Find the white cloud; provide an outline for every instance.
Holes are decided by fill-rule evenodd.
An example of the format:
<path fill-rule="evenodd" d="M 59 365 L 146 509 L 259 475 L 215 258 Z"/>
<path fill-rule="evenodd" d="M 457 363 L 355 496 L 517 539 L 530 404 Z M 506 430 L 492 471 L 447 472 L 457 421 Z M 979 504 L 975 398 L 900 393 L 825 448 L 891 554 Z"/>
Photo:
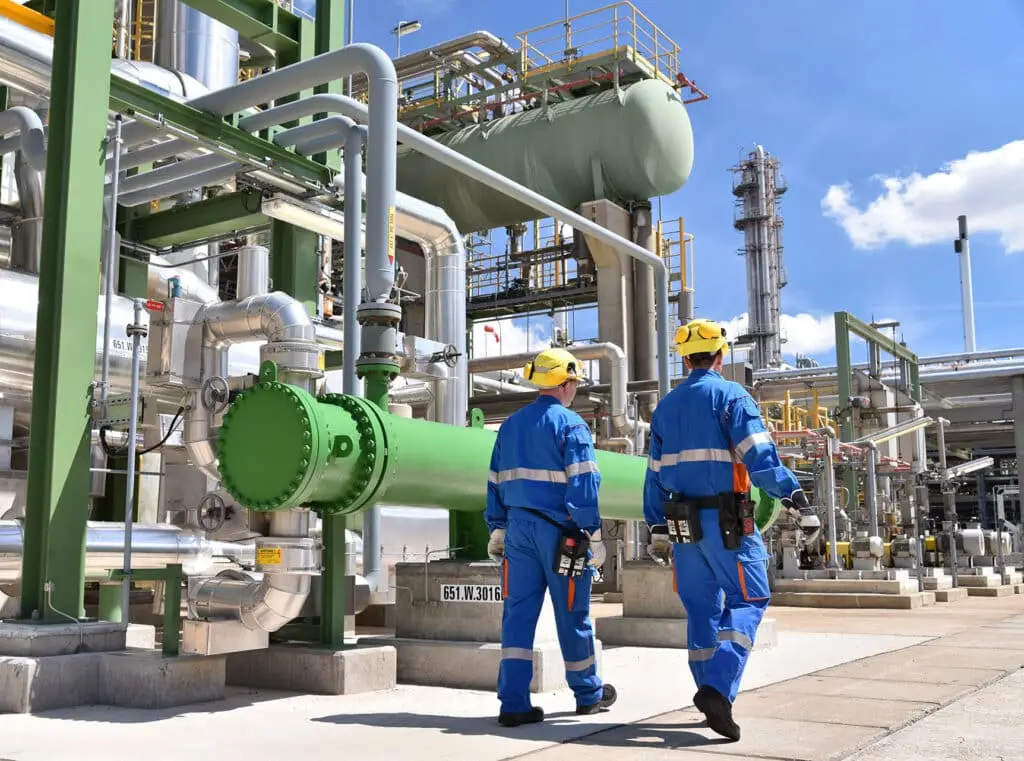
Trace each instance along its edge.
<path fill-rule="evenodd" d="M 472 356 L 479 357 L 515 354 L 529 352 L 538 352 L 551 345 L 551 322 L 542 318 L 531 318 L 528 325 L 523 321 L 509 319 L 478 322 L 474 324 L 472 338 Z M 522 368 L 513 368 L 518 372 Z"/>
<path fill-rule="evenodd" d="M 783 353 L 789 357 L 799 353 L 813 355 L 832 350 L 835 345 L 835 333 L 833 315 L 819 317 L 806 313 L 795 315 L 782 314 L 780 318 L 782 338 L 786 340 L 782 345 Z M 744 335 L 747 331 L 748 313 L 743 314 L 724 323 L 729 337 Z"/>
<path fill-rule="evenodd" d="M 875 248 L 892 241 L 902 241 L 915 246 L 954 240 L 957 234 L 957 216 L 967 214 L 970 232 L 996 232 L 1007 253 L 1024 252 L 1024 195 L 1017 190 L 1024 184 L 1024 140 L 1017 140 L 990 151 L 969 152 L 966 157 L 951 161 L 939 171 L 926 175 L 915 172 L 906 176 L 877 177 L 885 191 L 862 209 L 854 205 L 852 191 L 848 184 L 830 186 L 821 203 L 824 214 L 840 223 L 856 248 Z"/>

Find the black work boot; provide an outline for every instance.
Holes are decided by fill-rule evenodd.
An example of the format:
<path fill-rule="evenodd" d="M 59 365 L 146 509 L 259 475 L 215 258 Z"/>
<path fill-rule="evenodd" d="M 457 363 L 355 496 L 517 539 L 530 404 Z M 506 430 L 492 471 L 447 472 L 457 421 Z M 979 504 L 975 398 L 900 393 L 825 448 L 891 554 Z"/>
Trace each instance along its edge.
<path fill-rule="evenodd" d="M 694 701 L 696 707 L 705 715 L 708 727 L 718 734 L 732 741 L 738 741 L 740 737 L 740 728 L 733 719 L 732 712 L 732 705 L 729 700 L 716 690 L 708 686 L 704 686 L 699 689 Z"/>
<path fill-rule="evenodd" d="M 617 693 L 614 687 L 609 684 L 604 684 L 603 689 L 602 696 L 597 703 L 586 705 L 577 705 L 576 712 L 577 715 L 592 715 L 609 708 L 617 701 Z"/>
<path fill-rule="evenodd" d="M 507 727 L 513 727 L 541 722 L 544 720 L 544 712 L 542 708 L 538 707 L 533 707 L 530 711 L 522 712 L 500 712 L 498 719 L 500 725 Z"/>

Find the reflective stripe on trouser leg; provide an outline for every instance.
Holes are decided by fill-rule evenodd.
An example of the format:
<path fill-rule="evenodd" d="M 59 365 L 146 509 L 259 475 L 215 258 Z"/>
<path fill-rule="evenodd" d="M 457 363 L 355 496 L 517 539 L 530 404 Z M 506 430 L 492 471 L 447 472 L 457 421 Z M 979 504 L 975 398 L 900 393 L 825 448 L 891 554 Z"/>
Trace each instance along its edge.
<path fill-rule="evenodd" d="M 539 559 L 530 551 L 532 542 L 530 537 L 522 536 L 524 531 L 519 523 L 510 522 L 506 536 L 506 555 L 507 569 L 502 624 L 502 657 L 499 668 L 497 689 L 502 712 L 521 713 L 531 711 L 530 688 L 533 677 L 533 654 L 534 634 L 545 594 L 544 570 Z"/>
<path fill-rule="evenodd" d="M 717 645 L 716 638 L 721 610 L 721 593 L 711 568 L 696 544 L 675 544 L 674 549 L 674 560 L 673 569 L 676 591 L 687 613 L 687 634 L 689 653 L 689 667 L 695 683 L 698 688 L 704 685 L 706 670 Z"/>
<path fill-rule="evenodd" d="M 769 602 L 768 580 L 764 560 L 747 560 L 737 561 L 735 553 L 730 553 L 728 560 L 722 556 L 720 582 L 725 590 L 725 609 L 716 639 L 718 645 L 714 657 L 707 665 L 705 675 L 706 683 L 731 700 L 735 700 L 750 653 L 756 641 L 756 633 Z"/>
<path fill-rule="evenodd" d="M 574 693 L 577 705 L 590 705 L 599 701 L 603 692 L 603 684 L 597 673 L 596 650 L 595 638 L 589 613 L 592 579 L 592 573 L 588 572 L 570 581 L 548 569 L 547 577 L 560 647 L 565 665 L 566 681 Z M 556 543 L 554 539 L 550 544 L 552 551 L 552 562 L 545 569 L 553 568 Z M 570 587 L 574 588 L 570 602 Z"/>

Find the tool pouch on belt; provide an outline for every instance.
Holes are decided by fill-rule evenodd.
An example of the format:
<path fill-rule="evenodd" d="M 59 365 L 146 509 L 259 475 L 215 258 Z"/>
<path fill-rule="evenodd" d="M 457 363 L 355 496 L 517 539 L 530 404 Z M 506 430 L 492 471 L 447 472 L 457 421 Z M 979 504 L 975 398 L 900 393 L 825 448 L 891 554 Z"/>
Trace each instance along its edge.
<path fill-rule="evenodd" d="M 695 543 L 700 541 L 702 537 L 698 503 L 694 500 L 686 499 L 682 495 L 670 494 L 668 499 L 663 505 L 670 543 Z"/>
<path fill-rule="evenodd" d="M 743 537 L 752 535 L 755 531 L 754 509 L 756 504 L 745 494 L 726 493 L 719 496 L 719 520 L 723 544 L 727 550 L 737 550 L 741 547 Z"/>
<path fill-rule="evenodd" d="M 559 529 L 561 533 L 556 550 L 553 571 L 557 574 L 572 579 L 583 575 L 587 568 L 587 552 L 589 548 L 590 540 L 585 533 L 577 529 L 567 527 L 540 511 L 527 508 L 522 508 Z"/>

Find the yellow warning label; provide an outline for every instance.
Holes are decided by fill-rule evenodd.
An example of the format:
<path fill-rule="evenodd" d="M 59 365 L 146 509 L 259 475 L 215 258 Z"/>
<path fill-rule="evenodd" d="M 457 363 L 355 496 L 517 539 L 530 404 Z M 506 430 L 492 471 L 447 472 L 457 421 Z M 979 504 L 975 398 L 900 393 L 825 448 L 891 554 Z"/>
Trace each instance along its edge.
<path fill-rule="evenodd" d="M 283 550 L 279 547 L 258 547 L 256 550 L 256 563 L 259 565 L 281 565 L 283 558 Z"/>
<path fill-rule="evenodd" d="M 326 367 L 326 362 L 325 355 L 322 351 L 318 355 L 318 367 L 321 371 L 325 371 Z"/>
<path fill-rule="evenodd" d="M 389 263 L 393 264 L 395 259 L 395 235 L 396 213 L 395 206 L 390 206 L 388 214 L 388 227 L 387 254 Z"/>

